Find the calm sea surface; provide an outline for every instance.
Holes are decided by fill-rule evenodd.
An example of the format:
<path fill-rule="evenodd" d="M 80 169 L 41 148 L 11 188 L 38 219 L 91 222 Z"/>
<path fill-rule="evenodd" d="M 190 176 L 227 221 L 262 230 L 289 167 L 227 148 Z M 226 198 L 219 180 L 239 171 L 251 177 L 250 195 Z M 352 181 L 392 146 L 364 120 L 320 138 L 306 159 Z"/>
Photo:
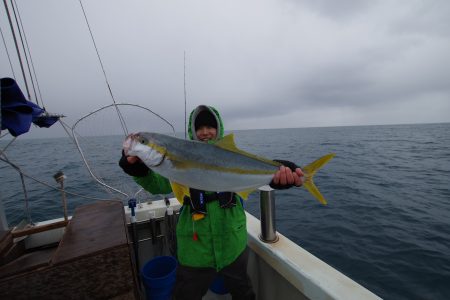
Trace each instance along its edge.
<path fill-rule="evenodd" d="M 337 156 L 316 175 L 315 182 L 328 201 L 328 206 L 319 205 L 304 189 L 299 188 L 276 192 L 276 222 L 278 231 L 318 257 L 385 299 L 450 299 L 450 124 L 371 126 L 235 131 L 236 143 L 242 149 L 274 159 L 286 159 L 304 165 L 332 151 Z M 93 181 L 81 160 L 81 156 L 68 138 L 56 139 L 18 140 L 7 149 L 7 157 L 26 173 L 54 187 L 58 186 L 52 176 L 61 169 L 66 174 L 65 189 L 72 194 L 67 195 L 70 214 L 77 205 L 95 201 L 78 195 L 96 198 L 126 197 L 116 193 L 110 194 Z M 0 160 L 1 197 L 10 226 L 30 217 L 33 222 L 62 216 L 61 193 L 25 177 L 29 212 L 25 208 L 24 194 L 19 173 Z M 95 175 L 126 194 L 132 195 L 139 189 L 128 176 L 124 176 L 117 164 L 120 155 L 121 137 L 84 138 L 82 147 Z M 246 203 L 246 210 L 259 217 L 258 195 L 254 194 Z"/>

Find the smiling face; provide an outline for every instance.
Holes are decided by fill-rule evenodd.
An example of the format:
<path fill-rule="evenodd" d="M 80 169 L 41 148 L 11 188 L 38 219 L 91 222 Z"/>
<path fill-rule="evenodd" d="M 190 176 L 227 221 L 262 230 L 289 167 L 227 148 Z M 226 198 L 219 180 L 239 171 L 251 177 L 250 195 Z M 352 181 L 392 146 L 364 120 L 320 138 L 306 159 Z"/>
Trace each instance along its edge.
<path fill-rule="evenodd" d="M 212 140 L 216 139 L 217 135 L 217 129 L 211 126 L 205 125 L 198 127 L 197 131 L 196 129 L 196 134 L 199 140 L 203 142 L 209 142 L 207 141 Z"/>

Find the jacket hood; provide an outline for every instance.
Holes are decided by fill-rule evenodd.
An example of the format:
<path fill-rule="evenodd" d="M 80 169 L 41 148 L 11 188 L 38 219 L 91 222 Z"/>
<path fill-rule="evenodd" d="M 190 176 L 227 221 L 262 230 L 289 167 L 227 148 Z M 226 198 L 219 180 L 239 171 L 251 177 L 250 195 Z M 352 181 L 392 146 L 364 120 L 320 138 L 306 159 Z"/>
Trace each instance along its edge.
<path fill-rule="evenodd" d="M 222 138 L 224 134 L 224 131 L 223 122 L 219 113 L 214 107 L 210 106 L 203 105 L 199 105 L 190 113 L 188 129 L 188 133 L 191 140 L 198 140 L 195 129 L 195 122 L 198 116 L 201 112 L 206 111 L 212 114 L 214 117 L 217 123 L 217 135 L 218 139 Z"/>

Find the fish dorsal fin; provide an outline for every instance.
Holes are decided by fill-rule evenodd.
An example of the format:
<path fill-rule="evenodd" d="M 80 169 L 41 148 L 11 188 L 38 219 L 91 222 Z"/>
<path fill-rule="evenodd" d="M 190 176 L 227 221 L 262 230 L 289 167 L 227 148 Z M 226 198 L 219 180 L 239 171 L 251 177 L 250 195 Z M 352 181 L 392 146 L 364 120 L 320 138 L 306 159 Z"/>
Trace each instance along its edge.
<path fill-rule="evenodd" d="M 277 162 L 258 156 L 244 151 L 238 148 L 237 147 L 234 140 L 234 134 L 232 133 L 225 136 L 214 144 L 214 146 L 216 146 L 225 150 L 231 151 L 252 158 L 278 167 L 278 166 L 282 165 Z"/>
<path fill-rule="evenodd" d="M 241 150 L 237 148 L 237 147 L 234 140 L 234 133 L 233 135 L 232 133 L 225 136 L 214 144 L 214 145 L 223 149 L 229 150 L 235 152 L 241 152 Z"/>

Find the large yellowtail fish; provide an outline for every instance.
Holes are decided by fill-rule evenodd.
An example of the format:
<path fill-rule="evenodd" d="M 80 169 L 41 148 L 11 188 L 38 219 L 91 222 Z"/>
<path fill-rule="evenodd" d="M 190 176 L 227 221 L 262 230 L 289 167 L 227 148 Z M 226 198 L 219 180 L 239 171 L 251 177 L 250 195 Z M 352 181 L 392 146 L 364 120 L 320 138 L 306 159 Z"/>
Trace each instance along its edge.
<path fill-rule="evenodd" d="M 125 154 L 138 157 L 150 168 L 170 180 L 174 194 L 180 200 L 185 195 L 189 195 L 189 187 L 201 190 L 220 192 L 235 192 L 245 199 L 247 198 L 249 193 L 259 187 L 269 184 L 281 165 L 280 163 L 245 152 L 237 148 L 232 134 L 226 136 L 213 144 L 203 142 L 186 140 L 156 133 L 141 132 L 129 135 L 123 143 Z M 326 201 L 313 182 L 313 175 L 336 154 L 331 153 L 302 168 L 304 174 L 303 185 L 319 202 L 326 205 Z"/>

